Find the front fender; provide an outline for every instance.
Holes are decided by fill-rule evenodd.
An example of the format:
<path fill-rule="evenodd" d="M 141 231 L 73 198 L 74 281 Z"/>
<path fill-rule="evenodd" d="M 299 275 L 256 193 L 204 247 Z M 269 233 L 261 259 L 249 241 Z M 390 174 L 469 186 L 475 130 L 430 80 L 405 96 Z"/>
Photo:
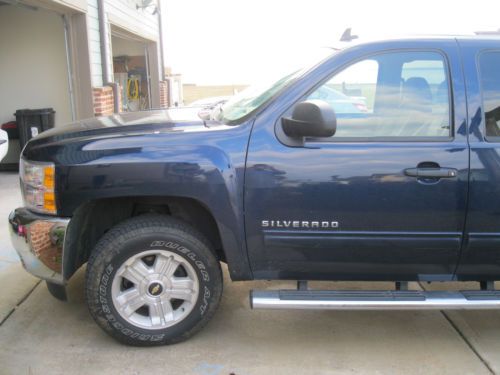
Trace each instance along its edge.
<path fill-rule="evenodd" d="M 244 231 L 243 202 L 243 182 L 246 152 L 251 124 L 235 127 L 226 127 L 222 130 L 196 133 L 131 135 L 100 138 L 84 139 L 60 146 L 51 153 L 56 166 L 56 190 L 58 214 L 64 217 L 71 217 L 77 209 L 91 202 L 109 198 L 132 197 L 174 197 L 194 199 L 206 207 L 214 218 L 217 224 L 231 275 L 234 280 L 252 279 L 247 255 Z"/>

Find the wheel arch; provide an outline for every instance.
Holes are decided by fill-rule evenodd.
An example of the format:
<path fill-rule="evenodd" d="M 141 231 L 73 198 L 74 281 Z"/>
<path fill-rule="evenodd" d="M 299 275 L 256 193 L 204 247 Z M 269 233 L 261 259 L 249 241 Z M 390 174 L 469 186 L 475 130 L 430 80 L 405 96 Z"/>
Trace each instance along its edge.
<path fill-rule="evenodd" d="M 224 241 L 228 229 L 219 223 L 209 208 L 202 202 L 193 198 L 169 196 L 136 196 L 99 199 L 85 203 L 76 209 L 67 229 L 63 257 L 63 276 L 66 281 L 88 260 L 93 249 L 100 238 L 112 227 L 129 218 L 147 213 L 156 213 L 173 216 L 189 224 L 203 234 L 211 244 L 219 261 L 228 263 L 229 270 L 233 280 L 240 280 L 251 279 L 251 274 L 246 255 L 234 241 Z"/>

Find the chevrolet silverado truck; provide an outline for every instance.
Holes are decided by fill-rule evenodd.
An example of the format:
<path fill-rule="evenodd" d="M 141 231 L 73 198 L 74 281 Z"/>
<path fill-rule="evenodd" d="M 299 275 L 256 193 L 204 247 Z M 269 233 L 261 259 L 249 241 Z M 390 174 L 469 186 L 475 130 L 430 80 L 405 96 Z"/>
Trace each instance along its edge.
<path fill-rule="evenodd" d="M 198 332 L 214 314 L 222 294 L 221 262 L 226 263 L 231 280 L 295 280 L 298 289 L 250 291 L 251 308 L 298 309 L 500 309 L 500 292 L 494 290 L 494 281 L 500 279 L 500 38 L 479 36 L 411 38 L 360 43 L 331 52 L 321 60 L 269 83 L 245 90 L 215 110 L 210 119 L 186 118 L 182 108 L 118 114 L 84 121 L 46 131 L 30 141 L 21 153 L 20 181 L 25 205 L 12 212 L 8 220 L 13 242 L 27 271 L 46 281 L 52 295 L 66 299 L 65 283 L 86 263 L 85 296 L 91 314 L 101 328 L 122 343 L 145 346 L 176 343 Z M 307 281 L 394 281 L 394 289 L 375 291 L 317 290 L 307 287 Z M 409 281 L 425 282 L 478 281 L 477 290 L 440 291 L 408 290 Z"/>

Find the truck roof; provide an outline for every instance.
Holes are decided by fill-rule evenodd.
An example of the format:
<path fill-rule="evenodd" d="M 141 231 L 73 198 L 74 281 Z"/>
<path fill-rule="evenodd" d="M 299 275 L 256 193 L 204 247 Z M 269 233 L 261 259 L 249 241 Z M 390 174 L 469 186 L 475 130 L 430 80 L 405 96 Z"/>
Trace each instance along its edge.
<path fill-rule="evenodd" d="M 412 35 L 394 35 L 387 37 L 377 37 L 373 38 L 367 37 L 357 39 L 347 42 L 337 42 L 329 47 L 336 50 L 342 50 L 354 46 L 366 44 L 391 42 L 418 41 L 425 41 L 462 40 L 471 40 L 480 42 L 483 41 L 500 41 L 500 32 L 480 32 L 477 34 L 440 34 L 422 35 L 418 34 Z"/>

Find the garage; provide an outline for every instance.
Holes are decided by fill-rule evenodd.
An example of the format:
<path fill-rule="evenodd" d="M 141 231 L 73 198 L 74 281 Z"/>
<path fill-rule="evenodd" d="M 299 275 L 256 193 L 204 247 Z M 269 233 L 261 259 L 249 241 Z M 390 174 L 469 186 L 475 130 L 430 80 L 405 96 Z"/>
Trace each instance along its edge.
<path fill-rule="evenodd" d="M 72 121 L 72 114 L 68 75 L 65 35 L 65 29 L 62 15 L 55 11 L 43 9 L 29 5 L 12 5 L 0 1 L 0 68 L 0 81 L 2 85 L 0 92 L 0 124 L 15 120 L 14 114 L 16 110 L 28 108 L 53 108 L 55 112 L 55 125 L 59 126 Z M 11 141 L 7 157 L 3 160 L 3 164 L 16 164 L 19 156 L 19 145 L 17 141 Z"/>

